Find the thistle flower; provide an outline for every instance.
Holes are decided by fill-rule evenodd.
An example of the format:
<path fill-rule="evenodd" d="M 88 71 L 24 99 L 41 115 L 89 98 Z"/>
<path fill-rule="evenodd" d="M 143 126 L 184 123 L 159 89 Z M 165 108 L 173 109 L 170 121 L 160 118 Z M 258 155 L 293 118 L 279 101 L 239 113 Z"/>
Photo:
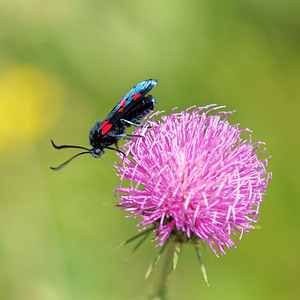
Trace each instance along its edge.
<path fill-rule="evenodd" d="M 157 246 L 162 246 L 168 241 L 173 241 L 178 244 L 189 243 L 196 245 L 201 241 L 209 244 L 215 254 L 226 254 L 225 250 L 236 246 L 243 234 L 254 228 L 251 224 L 258 221 L 259 210 L 267 185 L 273 175 L 266 171 L 269 158 L 263 160 L 259 157 L 264 151 L 257 153 L 258 148 L 263 142 L 252 142 L 251 135 L 246 139 L 241 138 L 242 132 L 252 132 L 246 128 L 239 129 L 239 124 L 231 125 L 227 119 L 233 112 L 220 111 L 214 114 L 211 112 L 223 108 L 213 105 L 186 110 L 179 113 L 171 112 L 169 116 L 161 116 L 161 121 L 154 120 L 156 113 L 144 120 L 141 127 L 135 129 L 133 135 L 144 136 L 144 138 L 137 137 L 127 142 L 123 147 L 126 155 L 119 155 L 123 163 L 116 166 L 120 179 L 120 183 L 116 190 L 116 195 L 122 201 L 116 205 L 134 217 L 143 219 L 137 226 L 141 226 L 141 230 L 152 230 L 156 233 Z M 234 242 L 231 237 L 240 234 L 238 241 Z M 126 178 L 130 184 L 126 186 Z"/>

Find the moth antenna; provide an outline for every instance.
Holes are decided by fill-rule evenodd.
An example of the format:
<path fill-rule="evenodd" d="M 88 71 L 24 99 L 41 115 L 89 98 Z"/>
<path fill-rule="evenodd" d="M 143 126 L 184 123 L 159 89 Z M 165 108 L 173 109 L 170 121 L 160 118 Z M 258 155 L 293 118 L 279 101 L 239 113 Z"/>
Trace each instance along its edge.
<path fill-rule="evenodd" d="M 51 140 L 52 146 L 56 149 L 61 150 L 59 149 L 72 148 L 81 149 L 85 150 L 90 151 L 90 149 L 80 146 L 70 145 L 65 145 L 57 146 L 51 138 Z"/>
<path fill-rule="evenodd" d="M 53 169 L 51 170 L 57 171 L 63 168 L 64 167 L 75 158 L 83 154 L 86 154 L 91 152 L 89 151 L 86 151 L 79 153 L 75 155 L 59 166 L 55 168 L 54 167 L 50 167 L 50 169 Z M 59 149 L 61 149 L 60 147 Z"/>

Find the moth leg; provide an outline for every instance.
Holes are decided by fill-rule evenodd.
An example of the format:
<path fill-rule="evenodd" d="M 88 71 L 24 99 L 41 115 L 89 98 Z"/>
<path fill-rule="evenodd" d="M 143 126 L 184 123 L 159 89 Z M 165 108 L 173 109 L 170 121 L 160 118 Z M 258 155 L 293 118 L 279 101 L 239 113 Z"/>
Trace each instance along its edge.
<path fill-rule="evenodd" d="M 143 137 L 144 139 L 144 136 L 140 135 L 123 134 L 118 134 L 120 135 L 110 135 L 110 137 L 122 138 L 125 139 L 129 140 L 131 136 L 132 137 Z M 116 148 L 118 149 L 117 146 Z M 115 144 L 116 146 L 116 143 Z"/>
<path fill-rule="evenodd" d="M 117 137 L 121 138 L 127 136 L 127 134 L 111 134 L 108 136 L 113 137 Z"/>
<path fill-rule="evenodd" d="M 106 149 L 113 150 L 120 153 L 125 157 L 125 153 L 123 151 L 110 147 L 106 146 L 108 147 L 103 147 Z"/>
<path fill-rule="evenodd" d="M 146 138 L 142 135 L 135 135 L 127 134 L 127 137 L 137 137 Z"/>
<path fill-rule="evenodd" d="M 135 135 L 127 134 L 123 136 L 123 139 L 130 140 L 130 138 L 135 137 L 139 137 L 146 138 L 144 136 L 140 135 Z"/>
<path fill-rule="evenodd" d="M 134 123 L 128 120 L 124 119 L 119 119 L 122 121 L 131 125 L 131 126 L 140 127 L 141 127 L 140 124 L 141 123 Z"/>
<path fill-rule="evenodd" d="M 132 126 L 138 127 L 142 127 L 139 122 L 135 123 L 132 122 L 125 119 L 119 119 L 122 121 L 131 125 Z M 153 127 L 149 126 L 146 128 L 150 129 Z"/>
<path fill-rule="evenodd" d="M 127 134 L 111 134 L 108 136 L 112 137 L 119 138 L 117 139 L 126 138 Z"/>

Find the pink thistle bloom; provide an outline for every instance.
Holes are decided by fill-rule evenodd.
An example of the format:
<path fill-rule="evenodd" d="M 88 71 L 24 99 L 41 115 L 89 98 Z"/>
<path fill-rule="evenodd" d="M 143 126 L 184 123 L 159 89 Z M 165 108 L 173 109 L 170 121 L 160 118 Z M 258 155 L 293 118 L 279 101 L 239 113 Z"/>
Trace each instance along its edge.
<path fill-rule="evenodd" d="M 233 112 L 220 111 L 211 116 L 211 112 L 221 108 L 210 105 L 191 110 L 191 108 L 179 113 L 172 111 L 169 116 L 162 116 L 160 121 L 153 120 L 158 113 L 153 114 L 151 119 L 144 119 L 143 126 L 135 129 L 133 134 L 144 136 L 144 138 L 135 138 L 129 141 L 123 146 L 126 156 L 118 154 L 123 163 L 116 166 L 120 179 L 120 183 L 116 190 L 116 195 L 122 201 L 116 205 L 126 211 L 130 212 L 130 216 L 143 219 L 137 226 L 142 226 L 141 231 L 153 224 L 153 230 L 156 234 L 157 246 L 163 245 L 168 239 L 177 242 L 198 244 L 198 241 L 207 242 L 218 257 L 216 246 L 221 254 L 225 254 L 225 247 L 229 249 L 240 241 L 243 233 L 249 233 L 249 229 L 253 229 L 252 223 L 258 221 L 259 210 L 267 185 L 273 175 L 266 171 L 269 158 L 263 160 L 259 158 L 265 149 L 260 153 L 256 153 L 261 142 L 252 143 L 251 136 L 244 140 L 240 137 L 243 132 L 252 132 L 246 128 L 239 129 L 238 124 L 232 125 L 226 120 Z M 241 234 L 238 242 L 234 242 L 231 237 L 237 233 Z M 125 179 L 129 180 L 129 187 L 122 187 Z"/>

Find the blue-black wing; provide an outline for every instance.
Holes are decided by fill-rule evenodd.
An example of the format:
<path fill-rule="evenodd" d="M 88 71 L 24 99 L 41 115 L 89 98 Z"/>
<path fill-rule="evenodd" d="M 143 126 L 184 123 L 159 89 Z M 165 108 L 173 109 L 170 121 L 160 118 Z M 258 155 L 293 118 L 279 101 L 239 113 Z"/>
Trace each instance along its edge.
<path fill-rule="evenodd" d="M 114 107 L 110 113 L 104 120 L 99 130 L 100 134 L 104 135 L 121 119 L 133 108 L 137 105 L 142 98 L 152 89 L 155 87 L 159 80 L 149 79 L 150 80 L 143 81 L 139 83 L 130 90 L 125 96 L 121 98 L 118 104 Z"/>

